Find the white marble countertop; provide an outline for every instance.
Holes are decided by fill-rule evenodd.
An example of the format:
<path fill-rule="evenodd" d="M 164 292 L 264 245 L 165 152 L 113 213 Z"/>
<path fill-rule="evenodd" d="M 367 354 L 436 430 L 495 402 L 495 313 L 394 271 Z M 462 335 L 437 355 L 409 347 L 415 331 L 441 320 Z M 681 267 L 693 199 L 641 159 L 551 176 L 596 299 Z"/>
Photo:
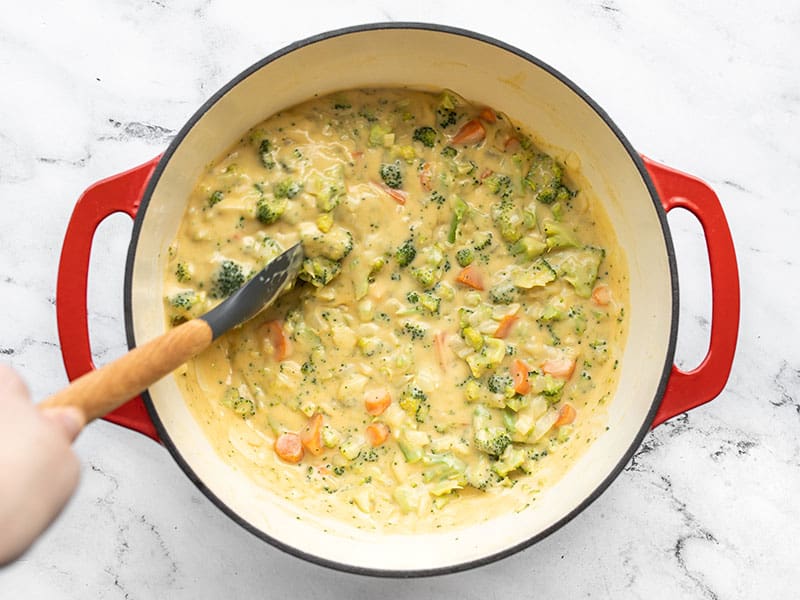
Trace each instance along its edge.
<path fill-rule="evenodd" d="M 608 112 L 640 152 L 705 179 L 717 190 L 731 224 L 741 272 L 742 314 L 738 352 L 727 388 L 716 400 L 651 432 L 633 461 L 604 494 L 575 519 L 542 542 L 507 559 L 463 574 L 412 581 L 382 580 L 333 572 L 280 552 L 232 523 L 193 486 L 163 448 L 139 435 L 100 421 L 87 429 L 76 444 L 84 468 L 78 493 L 55 525 L 24 558 L 0 572 L 0 598 L 212 598 L 225 597 L 458 598 L 795 598 L 800 580 L 795 545 L 800 537 L 800 350 L 796 337 L 800 274 L 792 231 L 800 227 L 800 9 L 782 0 L 754 3 L 612 0 L 539 4 L 520 1 L 472 8 L 466 3 L 286 2 L 278 12 L 266 2 L 182 0 L 56 2 L 33 0 L 4 7 L 0 28 L 0 262 L 0 359 L 20 370 L 38 399 L 66 384 L 57 338 L 54 302 L 57 261 L 68 217 L 79 194 L 92 182 L 154 157 L 203 101 L 246 66 L 290 42 L 323 31 L 360 22 L 410 20 L 446 23 L 498 37 L 552 64 L 583 87 Z M 96 359 L 101 363 L 125 351 L 121 287 L 131 221 L 118 215 L 102 225 L 95 245 L 90 284 L 90 319 Z M 698 224 L 685 215 L 671 215 L 670 221 L 678 255 L 681 286 L 679 365 L 692 366 L 702 358 L 709 333 L 708 269 Z"/>

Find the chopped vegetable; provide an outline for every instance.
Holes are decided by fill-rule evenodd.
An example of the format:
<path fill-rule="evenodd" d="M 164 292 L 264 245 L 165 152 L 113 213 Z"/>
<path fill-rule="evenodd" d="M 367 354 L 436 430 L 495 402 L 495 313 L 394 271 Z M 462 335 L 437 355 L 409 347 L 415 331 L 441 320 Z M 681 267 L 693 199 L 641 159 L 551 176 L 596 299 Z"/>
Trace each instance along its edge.
<path fill-rule="evenodd" d="M 384 423 L 380 422 L 374 422 L 366 427 L 365 434 L 367 440 L 373 448 L 374 447 L 381 446 L 388 439 L 390 431 L 388 426 Z"/>
<path fill-rule="evenodd" d="M 485 344 L 484 337 L 474 328 L 469 326 L 462 329 L 461 333 L 466 343 L 476 351 L 480 350 Z"/>
<path fill-rule="evenodd" d="M 456 252 L 456 260 L 460 266 L 465 267 L 472 263 L 474 259 L 474 252 L 472 248 L 462 248 Z"/>
<path fill-rule="evenodd" d="M 273 193 L 276 199 L 280 199 L 284 198 L 291 199 L 295 198 L 302 190 L 303 188 L 302 184 L 291 179 L 286 179 L 273 185 Z"/>
<path fill-rule="evenodd" d="M 511 442 L 510 436 L 504 427 L 485 427 L 479 429 L 475 432 L 473 440 L 477 449 L 491 456 L 499 457 Z"/>
<path fill-rule="evenodd" d="M 543 374 L 538 372 L 534 372 L 530 379 L 532 391 L 537 394 L 541 394 L 553 401 L 559 397 L 563 390 L 566 380 L 561 378 L 557 378 L 550 374 Z"/>
<path fill-rule="evenodd" d="M 591 296 L 594 285 L 597 278 L 600 265 L 606 253 L 600 248 L 586 247 L 581 249 L 568 252 L 560 263 L 558 269 L 560 275 L 573 286 L 577 295 L 583 298 L 587 298 Z"/>
<path fill-rule="evenodd" d="M 543 257 L 535 261 L 530 267 L 517 269 L 513 270 L 511 274 L 511 281 L 517 287 L 523 289 L 531 289 L 535 287 L 543 287 L 556 279 L 557 273 L 548 262 Z"/>
<path fill-rule="evenodd" d="M 285 332 L 282 323 L 276 320 L 266 322 L 261 328 L 263 337 L 269 344 L 272 350 L 275 361 L 284 361 L 291 352 L 291 343 Z"/>
<path fill-rule="evenodd" d="M 596 305 L 601 306 L 605 306 L 609 304 L 611 300 L 611 293 L 609 287 L 606 285 L 597 285 L 592 292 L 591 296 L 592 300 Z"/>
<path fill-rule="evenodd" d="M 508 314 L 503 317 L 493 335 L 496 338 L 504 339 L 508 336 L 513 326 L 520 318 L 515 314 Z"/>
<path fill-rule="evenodd" d="M 518 290 L 512 281 L 505 281 L 493 287 L 489 290 L 489 296 L 491 301 L 496 304 L 502 304 L 507 305 L 516 301 L 518 297 Z"/>
<path fill-rule="evenodd" d="M 381 415 L 392 403 L 392 398 L 390 392 L 385 388 L 381 388 L 367 391 L 364 401 L 366 410 L 368 414 L 375 416 Z"/>
<path fill-rule="evenodd" d="M 312 173 L 304 185 L 304 190 L 315 198 L 317 208 L 321 211 L 329 212 L 335 209 L 339 204 L 345 192 L 345 187 L 344 170 L 340 164 L 328 168 L 321 172 L 317 171 L 312 172 Z"/>
<path fill-rule="evenodd" d="M 224 193 L 220 190 L 216 190 L 209 196 L 208 203 L 208 207 L 213 207 L 224 199 Z"/>
<path fill-rule="evenodd" d="M 471 145 L 479 143 L 485 138 L 486 132 L 485 128 L 479 120 L 473 119 L 463 125 L 459 131 L 451 138 L 451 143 L 459 145 Z"/>
<path fill-rule="evenodd" d="M 551 204 L 557 201 L 567 201 L 574 195 L 562 183 L 563 169 L 560 164 L 551 157 L 545 154 L 539 154 L 534 157 L 531 167 L 523 180 L 529 186 L 537 200 L 545 204 Z"/>
<path fill-rule="evenodd" d="M 300 433 L 300 439 L 304 448 L 315 455 L 319 455 L 324 452 L 324 448 L 322 438 L 323 416 L 318 413 L 314 413 L 309 419 L 306 425 Z"/>
<path fill-rule="evenodd" d="M 388 136 L 392 135 L 391 130 L 379 124 L 375 124 L 370 128 L 369 141 L 370 146 L 385 146 Z"/>
<path fill-rule="evenodd" d="M 322 256 L 304 259 L 299 275 L 299 279 L 306 281 L 317 287 L 322 287 L 326 285 L 341 273 L 341 263 Z"/>
<path fill-rule="evenodd" d="M 403 174 L 399 162 L 385 163 L 381 164 L 379 171 L 381 178 L 385 184 L 387 186 L 392 189 L 397 189 L 403 187 Z"/>
<path fill-rule="evenodd" d="M 425 147 L 431 148 L 434 146 L 436 139 L 436 130 L 426 125 L 415 130 L 413 134 L 413 140 L 421 142 Z"/>
<path fill-rule="evenodd" d="M 268 169 L 271 169 L 275 167 L 275 161 L 272 155 L 272 145 L 268 139 L 263 139 L 260 143 L 258 151 L 261 162 L 264 167 Z"/>
<path fill-rule="evenodd" d="M 256 206 L 256 217 L 262 224 L 271 224 L 277 221 L 283 214 L 286 210 L 288 203 L 286 197 L 280 198 L 273 196 L 262 195 L 257 201 Z"/>
<path fill-rule="evenodd" d="M 483 278 L 479 270 L 473 265 L 468 265 L 460 271 L 456 279 L 457 282 L 480 291 L 484 290 Z"/>
<path fill-rule="evenodd" d="M 175 277 L 178 282 L 183 283 L 191 281 L 192 277 L 192 272 L 190 267 L 186 263 L 181 261 L 177 263 L 175 270 Z"/>
<path fill-rule="evenodd" d="M 580 244 L 575 232 L 571 227 L 565 224 L 550 220 L 542 222 L 542 227 L 546 237 L 546 245 L 549 250 L 567 248 L 578 248 Z"/>
<path fill-rule="evenodd" d="M 576 417 L 576 410 L 572 405 L 568 403 L 564 403 L 559 410 L 559 414 L 558 418 L 553 425 L 555 427 L 559 427 L 573 423 Z"/>
<path fill-rule="evenodd" d="M 458 232 L 458 228 L 462 221 L 468 210 L 468 206 L 460 197 L 455 200 L 451 222 L 448 235 L 448 243 L 455 243 Z"/>
<path fill-rule="evenodd" d="M 523 218 L 515 203 L 510 199 L 506 199 L 493 206 L 491 210 L 493 221 L 499 232 L 502 239 L 507 242 L 512 243 L 517 242 L 523 236 Z"/>
<path fill-rule="evenodd" d="M 510 372 L 514 382 L 514 391 L 518 394 L 527 394 L 531 387 L 528 377 L 529 375 L 529 366 L 524 361 L 517 359 L 513 360 Z"/>
<path fill-rule="evenodd" d="M 171 307 L 178 309 L 183 312 L 189 313 L 200 301 L 200 295 L 193 290 L 187 290 L 168 297 L 168 301 Z"/>
<path fill-rule="evenodd" d="M 494 195 L 499 196 L 503 199 L 509 199 L 513 192 L 513 186 L 511 178 L 507 175 L 499 173 L 493 173 L 484 179 L 483 183 Z"/>
<path fill-rule="evenodd" d="M 245 275 L 242 266 L 233 260 L 224 260 L 213 277 L 210 296 L 213 298 L 225 298 L 229 296 L 239 289 L 245 283 Z"/>
<path fill-rule="evenodd" d="M 561 358 L 559 359 L 551 359 L 542 363 L 541 368 L 544 373 L 563 379 L 568 379 L 572 376 L 577 362 L 573 359 L 567 358 Z"/>
<path fill-rule="evenodd" d="M 420 165 L 419 172 L 419 177 L 420 183 L 424 190 L 429 191 L 433 190 L 432 181 L 432 168 L 430 162 L 425 162 Z"/>
<path fill-rule="evenodd" d="M 330 228 L 328 232 L 323 233 L 316 224 L 304 223 L 300 229 L 300 237 L 306 257 L 310 258 L 323 257 L 333 261 L 340 261 L 349 255 L 353 248 L 354 242 L 352 234 L 346 229 L 337 225 Z"/>
<path fill-rule="evenodd" d="M 387 185 L 383 183 L 378 185 L 379 188 L 393 199 L 400 205 L 405 205 L 408 199 L 408 192 L 398 189 L 394 189 Z"/>
<path fill-rule="evenodd" d="M 395 258 L 399 266 L 404 267 L 412 263 L 417 253 L 412 239 L 408 239 L 395 251 Z"/>
<path fill-rule="evenodd" d="M 415 385 L 409 385 L 403 392 L 399 403 L 400 407 L 404 410 L 418 422 L 424 422 L 426 416 L 429 409 L 427 394 Z"/>
<path fill-rule="evenodd" d="M 513 386 L 513 380 L 511 376 L 506 374 L 499 374 L 495 373 L 489 377 L 487 384 L 489 391 L 496 394 L 502 394 L 508 397 L 514 395 Z"/>
<path fill-rule="evenodd" d="M 348 460 L 352 461 L 359 457 L 364 449 L 367 443 L 365 438 L 359 435 L 355 435 L 350 437 L 341 444 L 339 449 L 342 456 Z"/>
<path fill-rule="evenodd" d="M 514 255 L 528 260 L 532 260 L 543 254 L 547 248 L 546 242 L 537 236 L 529 235 L 523 237 L 513 244 L 509 251 Z"/>
<path fill-rule="evenodd" d="M 521 147 L 520 139 L 513 135 L 508 137 L 504 143 L 504 152 L 511 153 L 513 154 L 518 152 Z"/>
<path fill-rule="evenodd" d="M 304 455 L 304 448 L 300 436 L 295 433 L 288 432 L 280 435 L 275 439 L 274 449 L 276 453 L 283 461 L 291 463 L 297 463 L 301 461 Z"/>
<path fill-rule="evenodd" d="M 491 107 L 485 106 L 480 110 L 479 114 L 479 118 L 488 123 L 492 124 L 497 121 L 497 115 Z"/>

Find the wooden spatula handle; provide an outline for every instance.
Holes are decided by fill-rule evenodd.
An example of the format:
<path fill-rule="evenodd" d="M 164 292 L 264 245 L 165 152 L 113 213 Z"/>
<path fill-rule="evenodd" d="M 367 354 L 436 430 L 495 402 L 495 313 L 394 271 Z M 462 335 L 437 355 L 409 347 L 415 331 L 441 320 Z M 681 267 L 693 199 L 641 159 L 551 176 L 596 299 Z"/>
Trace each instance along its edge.
<path fill-rule="evenodd" d="M 209 346 L 212 340 L 212 331 L 207 322 L 198 318 L 185 323 L 131 351 L 118 359 L 96 370 L 89 372 L 75 380 L 67 387 L 39 403 L 40 408 L 71 406 L 80 409 L 85 418 L 85 424 L 114 410 Z"/>

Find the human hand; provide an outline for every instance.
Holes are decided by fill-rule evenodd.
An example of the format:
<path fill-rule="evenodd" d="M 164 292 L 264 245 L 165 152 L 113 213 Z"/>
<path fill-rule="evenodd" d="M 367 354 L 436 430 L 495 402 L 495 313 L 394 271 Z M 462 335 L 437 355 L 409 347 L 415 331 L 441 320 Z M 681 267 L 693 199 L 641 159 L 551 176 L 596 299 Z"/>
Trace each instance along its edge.
<path fill-rule="evenodd" d="M 0 364 L 0 566 L 12 561 L 24 552 L 58 515 L 76 487 L 79 475 L 79 462 L 71 447 L 71 443 L 80 431 L 82 420 L 74 408 L 62 408 L 39 411 L 31 402 L 27 388 L 19 376 L 10 368 Z"/>

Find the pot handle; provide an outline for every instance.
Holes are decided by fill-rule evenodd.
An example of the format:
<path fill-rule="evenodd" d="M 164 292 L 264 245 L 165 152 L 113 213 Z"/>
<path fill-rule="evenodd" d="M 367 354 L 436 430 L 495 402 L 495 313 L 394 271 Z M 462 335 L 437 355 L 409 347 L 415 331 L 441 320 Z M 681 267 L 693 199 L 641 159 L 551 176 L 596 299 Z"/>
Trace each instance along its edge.
<path fill-rule="evenodd" d="M 738 270 L 734 246 L 729 227 L 717 195 L 708 185 L 696 178 L 662 165 L 643 156 L 643 160 L 657 191 L 666 212 L 676 208 L 685 208 L 698 219 L 703 229 L 707 247 L 711 278 L 712 310 L 711 332 L 708 352 L 699 366 L 690 371 L 683 371 L 674 365 L 660 406 L 653 421 L 654 427 L 675 416 L 710 401 L 721 393 L 729 377 L 737 342 L 740 312 L 740 294 Z"/>
<path fill-rule="evenodd" d="M 68 223 L 58 269 L 56 299 L 57 324 L 64 363 L 69 380 L 73 381 L 85 373 L 95 369 L 90 347 L 87 312 L 87 288 L 89 261 L 95 231 L 101 222 L 114 213 L 123 212 L 132 218 L 136 215 L 144 188 L 161 157 L 157 157 L 135 168 L 100 181 L 89 187 L 78 200 Z M 104 417 L 109 421 L 137 431 L 156 441 L 160 441 L 154 425 L 148 414 L 141 397 L 136 397 Z"/>

